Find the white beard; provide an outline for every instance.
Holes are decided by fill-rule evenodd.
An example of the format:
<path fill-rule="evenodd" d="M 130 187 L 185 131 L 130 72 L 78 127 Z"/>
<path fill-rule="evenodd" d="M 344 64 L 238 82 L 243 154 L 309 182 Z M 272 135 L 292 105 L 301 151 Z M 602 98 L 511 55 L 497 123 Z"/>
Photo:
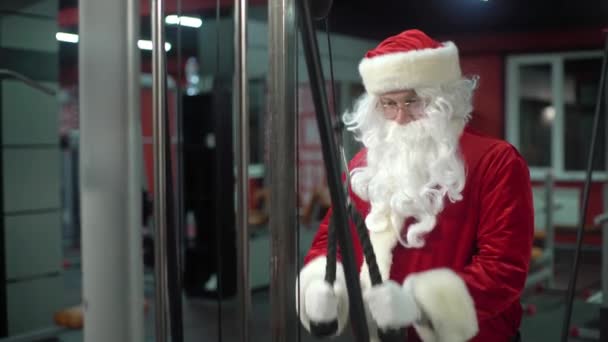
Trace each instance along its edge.
<path fill-rule="evenodd" d="M 443 210 L 445 197 L 453 202 L 460 200 L 465 181 L 465 170 L 458 146 L 459 138 L 466 121 L 456 118 L 448 119 L 449 115 L 432 115 L 404 125 L 400 125 L 383 119 L 381 123 L 376 122 L 374 129 L 374 139 L 367 140 L 367 166 L 351 170 L 351 187 L 357 195 L 371 204 L 371 210 L 365 221 L 369 230 L 378 233 L 392 228 L 402 246 L 410 248 L 419 248 L 425 245 L 425 236 L 435 227 L 437 215 Z M 407 218 L 416 220 L 408 228 L 402 229 Z"/>

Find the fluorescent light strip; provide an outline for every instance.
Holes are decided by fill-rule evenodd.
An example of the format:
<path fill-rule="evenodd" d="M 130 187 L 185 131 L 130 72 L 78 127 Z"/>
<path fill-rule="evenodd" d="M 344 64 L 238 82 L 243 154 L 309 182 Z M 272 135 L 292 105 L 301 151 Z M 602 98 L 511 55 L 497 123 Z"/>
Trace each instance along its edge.
<path fill-rule="evenodd" d="M 139 40 L 137 44 L 140 49 L 145 50 L 152 50 L 153 45 L 151 40 Z M 170 43 L 166 42 L 165 43 L 165 50 L 167 51 L 171 50 L 172 46 Z"/>
<path fill-rule="evenodd" d="M 61 32 L 57 32 L 56 35 L 56 40 L 64 42 L 73 43 L 78 43 L 79 39 L 79 38 L 78 34 L 69 33 Z"/>
<path fill-rule="evenodd" d="M 198 28 L 202 26 L 202 21 L 200 18 L 194 17 L 184 16 L 172 15 L 168 15 L 165 19 L 165 23 L 171 25 L 178 25 L 195 28 Z"/>
<path fill-rule="evenodd" d="M 165 23 L 171 25 L 178 25 L 180 20 L 180 17 L 176 15 L 168 15 L 165 19 Z"/>
<path fill-rule="evenodd" d="M 56 38 L 58 41 L 72 43 L 79 43 L 79 35 L 70 33 L 60 32 L 56 32 Z M 148 40 L 139 40 L 137 44 L 139 49 L 146 50 L 152 50 L 152 41 Z M 171 50 L 172 46 L 170 42 L 165 42 L 165 50 L 167 51 Z"/>

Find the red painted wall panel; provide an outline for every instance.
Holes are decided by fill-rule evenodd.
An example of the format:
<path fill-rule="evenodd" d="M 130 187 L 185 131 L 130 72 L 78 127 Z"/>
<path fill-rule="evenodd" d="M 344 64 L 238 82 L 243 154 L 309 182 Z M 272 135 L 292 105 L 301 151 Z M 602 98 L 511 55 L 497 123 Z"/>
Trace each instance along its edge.
<path fill-rule="evenodd" d="M 447 37 L 441 40 L 453 40 L 457 45 L 461 53 L 461 61 L 463 72 L 467 75 L 475 74 L 480 76 L 479 87 L 475 95 L 474 102 L 475 106 L 471 126 L 483 133 L 500 138 L 505 138 L 505 123 L 506 119 L 505 106 L 505 89 L 506 81 L 505 68 L 506 56 L 510 54 L 537 53 L 598 49 L 602 49 L 603 43 L 602 32 L 600 28 L 583 28 L 574 30 L 560 31 L 532 32 L 466 35 Z M 591 187 L 589 205 L 585 225 L 587 229 L 593 227 L 593 218 L 603 212 L 602 183 L 594 182 Z M 560 242 L 571 243 L 575 242 L 574 226 L 559 230 L 556 235 L 556 240 Z M 601 233 L 593 228 L 587 233 L 584 243 L 591 245 L 601 245 Z M 582 181 L 573 181 L 569 182 L 556 182 L 556 186 L 580 188 L 582 207 L 583 185 Z M 537 184 L 543 182 L 533 182 Z"/>
<path fill-rule="evenodd" d="M 461 65 L 464 74 L 471 76 L 475 75 L 479 76 L 478 88 L 475 92 L 474 99 L 474 108 L 470 125 L 477 130 L 488 135 L 504 139 L 504 79 L 503 70 L 504 60 L 501 55 L 493 54 L 482 54 L 478 55 L 466 55 L 461 58 Z"/>

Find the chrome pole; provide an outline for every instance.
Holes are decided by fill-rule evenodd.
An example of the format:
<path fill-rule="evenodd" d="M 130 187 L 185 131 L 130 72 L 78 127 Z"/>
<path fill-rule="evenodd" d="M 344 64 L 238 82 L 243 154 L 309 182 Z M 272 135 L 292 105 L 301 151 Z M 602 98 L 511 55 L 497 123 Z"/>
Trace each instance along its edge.
<path fill-rule="evenodd" d="M 297 210 L 296 193 L 296 164 L 296 110 L 295 106 L 296 88 L 295 80 L 296 66 L 296 48 L 295 5 L 294 0 L 269 0 L 269 102 L 269 145 L 272 149 L 269 158 L 269 179 L 271 188 L 270 203 L 271 261 L 270 301 L 271 309 L 271 341 L 276 342 L 294 341 L 296 335 L 298 322 L 295 309 L 296 249 Z"/>
<path fill-rule="evenodd" d="M 139 56 L 136 43 L 139 18 L 136 1 L 110 0 L 102 1 L 84 0 L 79 3 L 79 52 L 80 136 L 80 183 L 82 222 L 82 250 L 84 325 L 84 340 L 88 342 L 140 342 L 144 340 L 143 321 L 143 267 L 141 259 L 141 195 L 135 197 L 133 189 L 141 187 L 141 175 L 133 172 L 138 166 L 135 157 L 142 144 L 134 139 L 139 115 Z"/>
<path fill-rule="evenodd" d="M 600 308 L 600 341 L 608 341 L 608 221 L 604 221 L 601 226 L 602 228 L 602 240 L 601 287 L 603 299 Z M 603 97 L 604 107 L 603 105 L 604 127 L 604 137 L 608 136 L 608 87 L 604 85 L 604 93 L 599 95 Z M 604 213 L 608 213 L 608 183 L 604 183 L 603 190 L 603 205 Z M 608 171 L 608 139 L 605 139 L 605 161 L 604 170 Z M 608 29 L 604 29 L 604 34 L 606 41 L 606 46 L 608 46 Z"/>
<path fill-rule="evenodd" d="M 237 282 L 240 287 L 238 292 L 239 296 L 241 328 L 241 341 L 247 342 L 249 336 L 251 304 L 251 298 L 249 260 L 248 198 L 249 130 L 248 95 L 247 60 L 247 0 L 236 0 L 235 5 L 235 82 L 234 101 L 237 114 L 237 142 L 236 146 L 237 164 L 237 202 L 236 206 L 237 220 Z"/>
<path fill-rule="evenodd" d="M 167 252 L 166 248 L 167 234 L 167 205 L 165 192 L 167 179 L 166 168 L 167 153 L 165 129 L 166 87 L 165 63 L 164 8 L 164 0 L 152 0 L 151 24 L 153 48 L 152 55 L 153 103 L 153 140 L 154 162 L 154 213 L 155 283 L 155 315 L 156 323 L 155 330 L 157 342 L 162 342 L 166 341 L 168 323 L 167 316 L 168 289 L 167 268 Z"/>
<path fill-rule="evenodd" d="M 548 282 L 548 287 L 552 289 L 555 285 L 554 278 L 555 243 L 555 235 L 554 218 L 555 212 L 558 208 L 555 202 L 554 190 L 555 190 L 553 170 L 549 170 L 546 175 L 545 184 L 545 206 L 546 211 L 545 240 L 545 244 L 544 248 L 546 253 L 549 255 L 548 266 L 550 272 L 550 276 Z"/>
<path fill-rule="evenodd" d="M 141 69 L 140 62 L 141 54 L 137 44 L 140 34 L 140 7 L 139 0 L 128 0 L 126 4 L 127 10 L 127 43 L 126 47 L 127 61 L 127 107 L 128 171 L 127 175 L 128 181 L 128 226 L 127 239 L 130 247 L 127 256 L 130 269 L 129 276 L 129 285 L 128 289 L 130 301 L 129 310 L 129 319 L 128 323 L 130 328 L 129 341 L 144 341 L 144 318 L 142 311 L 144 304 L 144 295 L 142 287 L 143 280 L 142 243 L 141 228 L 143 224 L 142 217 L 142 197 L 143 147 L 141 123 L 140 93 L 141 83 Z"/>

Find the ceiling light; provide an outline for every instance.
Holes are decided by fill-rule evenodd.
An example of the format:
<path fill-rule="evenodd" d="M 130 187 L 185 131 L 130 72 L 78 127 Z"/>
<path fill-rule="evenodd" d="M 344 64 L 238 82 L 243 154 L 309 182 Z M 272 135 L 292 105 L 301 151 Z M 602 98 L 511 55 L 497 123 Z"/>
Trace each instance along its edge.
<path fill-rule="evenodd" d="M 194 17 L 184 16 L 172 15 L 168 15 L 165 20 L 165 23 L 171 25 L 179 25 L 189 27 L 198 28 L 202 26 L 202 21 L 200 18 Z"/>
<path fill-rule="evenodd" d="M 554 107 L 552 106 L 546 106 L 546 107 L 542 109 L 541 114 L 542 121 L 546 124 L 552 124 L 555 119 L 556 115 L 556 111 Z"/>
<path fill-rule="evenodd" d="M 153 46 L 152 41 L 148 40 L 139 40 L 137 44 L 140 49 L 145 50 L 152 50 Z M 165 45 L 165 50 L 167 51 L 171 50 L 172 45 L 170 43 L 166 42 Z"/>
<path fill-rule="evenodd" d="M 79 43 L 79 34 L 66 33 L 62 32 L 56 32 L 56 39 L 59 41 L 73 43 Z M 152 50 L 153 45 L 151 40 L 138 40 L 137 44 L 139 49 L 146 50 Z M 171 50 L 172 46 L 170 42 L 165 42 L 165 50 L 167 51 Z"/>
<path fill-rule="evenodd" d="M 56 35 L 56 40 L 64 42 L 73 43 L 78 43 L 79 39 L 79 38 L 78 34 L 69 33 L 61 32 L 57 32 Z"/>

